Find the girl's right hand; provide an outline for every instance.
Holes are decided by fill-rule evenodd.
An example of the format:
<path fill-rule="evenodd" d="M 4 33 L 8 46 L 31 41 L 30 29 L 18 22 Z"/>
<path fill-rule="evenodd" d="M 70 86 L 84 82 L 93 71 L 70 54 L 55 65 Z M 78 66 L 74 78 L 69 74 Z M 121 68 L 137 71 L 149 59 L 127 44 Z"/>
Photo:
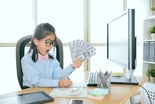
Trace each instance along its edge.
<path fill-rule="evenodd" d="M 73 63 L 72 65 L 71 63 L 71 65 L 73 69 L 78 68 L 82 65 L 82 61 L 78 58 L 74 60 Z"/>
<path fill-rule="evenodd" d="M 61 87 L 70 87 L 72 85 L 72 81 L 70 79 L 66 78 L 64 79 L 59 80 L 58 84 L 60 88 Z"/>

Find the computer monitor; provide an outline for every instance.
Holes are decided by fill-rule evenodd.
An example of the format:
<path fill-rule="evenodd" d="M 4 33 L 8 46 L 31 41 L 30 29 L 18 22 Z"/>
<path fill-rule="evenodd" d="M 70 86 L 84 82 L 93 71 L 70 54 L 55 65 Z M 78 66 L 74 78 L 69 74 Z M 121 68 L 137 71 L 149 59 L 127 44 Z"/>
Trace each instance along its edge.
<path fill-rule="evenodd" d="M 136 67 L 136 45 L 135 28 L 135 9 L 128 9 L 128 10 L 124 12 L 120 15 L 108 23 L 107 24 L 107 59 L 114 62 L 115 63 L 128 70 L 128 71 L 129 72 L 124 75 L 126 76 L 112 77 L 112 80 L 111 78 L 112 83 L 135 84 L 137 85 L 138 84 L 137 81 L 133 75 L 133 72 Z"/>

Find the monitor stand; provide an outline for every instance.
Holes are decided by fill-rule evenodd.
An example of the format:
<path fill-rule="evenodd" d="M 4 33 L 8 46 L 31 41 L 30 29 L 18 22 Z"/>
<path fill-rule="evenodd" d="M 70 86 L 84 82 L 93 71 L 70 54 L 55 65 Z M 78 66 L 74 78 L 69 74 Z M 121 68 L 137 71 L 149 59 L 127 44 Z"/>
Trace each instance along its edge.
<path fill-rule="evenodd" d="M 126 72 L 126 74 L 122 76 L 112 76 L 111 79 L 111 83 L 114 84 L 123 84 L 134 85 L 138 85 L 139 84 L 137 80 L 133 75 L 133 70 L 129 70 L 131 71 Z"/>

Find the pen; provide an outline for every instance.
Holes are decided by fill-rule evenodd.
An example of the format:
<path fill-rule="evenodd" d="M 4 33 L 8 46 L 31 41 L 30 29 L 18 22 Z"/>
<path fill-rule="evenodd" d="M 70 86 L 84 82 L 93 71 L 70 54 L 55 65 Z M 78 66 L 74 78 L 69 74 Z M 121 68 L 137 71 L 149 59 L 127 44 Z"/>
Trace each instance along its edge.
<path fill-rule="evenodd" d="M 108 71 L 106 71 L 104 75 L 107 75 L 108 73 Z"/>

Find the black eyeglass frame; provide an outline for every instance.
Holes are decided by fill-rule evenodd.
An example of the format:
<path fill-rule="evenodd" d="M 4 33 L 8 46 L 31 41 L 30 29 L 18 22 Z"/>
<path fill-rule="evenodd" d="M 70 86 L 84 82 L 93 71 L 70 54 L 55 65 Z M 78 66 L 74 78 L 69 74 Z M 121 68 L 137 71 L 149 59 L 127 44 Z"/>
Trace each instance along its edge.
<path fill-rule="evenodd" d="M 48 46 L 52 46 L 50 45 L 55 46 L 56 46 L 56 40 L 52 41 L 54 40 L 47 39 L 46 41 L 45 39 L 45 45 Z"/>

